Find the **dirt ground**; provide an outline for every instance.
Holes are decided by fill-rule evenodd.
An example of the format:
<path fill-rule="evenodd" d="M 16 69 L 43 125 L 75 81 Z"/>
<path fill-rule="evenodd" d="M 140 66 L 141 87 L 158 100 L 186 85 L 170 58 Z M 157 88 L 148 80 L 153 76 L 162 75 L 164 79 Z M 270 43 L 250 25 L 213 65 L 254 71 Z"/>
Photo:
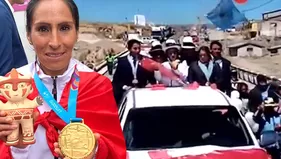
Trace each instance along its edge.
<path fill-rule="evenodd" d="M 281 78 L 281 55 L 271 56 L 266 56 L 257 58 L 249 57 L 245 58 L 237 57 L 225 57 L 228 59 L 234 64 L 247 69 L 257 72 L 265 74 L 269 76 L 274 76 L 280 78 Z"/>
<path fill-rule="evenodd" d="M 76 44 L 73 53 L 73 57 L 77 59 L 85 64 L 91 64 L 95 66 L 102 62 L 107 54 L 112 51 L 114 53 L 112 54 L 118 53 L 124 50 L 125 50 L 125 46 L 122 43 L 122 42 L 110 40 L 111 39 L 102 39 L 98 38 L 95 36 L 83 35 L 79 35 L 79 40 Z"/>

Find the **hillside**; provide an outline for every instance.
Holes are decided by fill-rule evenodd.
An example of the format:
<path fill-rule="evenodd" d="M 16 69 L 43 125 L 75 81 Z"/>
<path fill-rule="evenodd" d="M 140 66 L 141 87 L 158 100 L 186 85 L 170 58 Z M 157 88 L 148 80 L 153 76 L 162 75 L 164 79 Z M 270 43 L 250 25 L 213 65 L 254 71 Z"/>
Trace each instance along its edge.
<path fill-rule="evenodd" d="M 137 28 L 141 28 L 143 32 L 144 35 L 147 36 L 150 34 L 150 28 L 148 27 L 140 27 L 133 24 L 121 24 L 103 23 L 85 23 L 85 22 L 80 24 L 80 33 L 85 34 L 94 34 L 99 37 L 102 38 L 109 38 L 110 36 L 114 39 L 121 39 L 125 31 L 126 32 L 135 32 Z"/>

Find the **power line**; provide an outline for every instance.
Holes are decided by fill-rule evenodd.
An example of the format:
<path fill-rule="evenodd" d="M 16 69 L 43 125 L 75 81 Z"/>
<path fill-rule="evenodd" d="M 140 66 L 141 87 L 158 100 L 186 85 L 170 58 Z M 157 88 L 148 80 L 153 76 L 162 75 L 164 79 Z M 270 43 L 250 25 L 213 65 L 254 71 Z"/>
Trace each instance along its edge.
<path fill-rule="evenodd" d="M 268 4 L 273 2 L 275 0 L 270 0 L 266 2 L 255 7 L 248 9 L 242 11 L 243 13 L 251 11 L 262 7 Z"/>

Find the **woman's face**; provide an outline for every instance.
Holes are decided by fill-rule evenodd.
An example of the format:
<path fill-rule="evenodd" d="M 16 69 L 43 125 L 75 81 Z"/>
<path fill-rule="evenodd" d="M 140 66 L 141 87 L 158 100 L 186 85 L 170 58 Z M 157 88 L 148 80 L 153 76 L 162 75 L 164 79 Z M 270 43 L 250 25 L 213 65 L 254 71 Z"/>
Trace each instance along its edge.
<path fill-rule="evenodd" d="M 180 52 L 176 49 L 172 48 L 170 50 L 169 48 L 166 52 L 168 57 L 170 61 L 174 61 L 177 60 L 178 56 L 178 52 Z"/>
<path fill-rule="evenodd" d="M 199 54 L 199 58 L 200 62 L 205 63 L 209 62 L 209 57 L 207 53 L 203 50 L 200 50 Z"/>
<path fill-rule="evenodd" d="M 155 52 L 151 55 L 153 60 L 157 62 L 162 63 L 164 59 L 163 58 L 163 52 L 158 51 L 160 52 L 155 51 L 157 52 Z"/>
<path fill-rule="evenodd" d="M 28 33 L 28 38 L 31 43 L 34 47 L 37 56 L 40 62 L 42 69 L 48 74 L 52 74 L 52 72 L 64 72 L 67 68 L 69 63 L 72 56 L 72 51 L 78 37 L 78 33 L 75 27 L 75 20 L 74 20 L 70 10 L 63 0 L 50 0 L 46 1 L 40 1 L 33 13 L 33 20 L 31 24 L 31 32 Z"/>
<path fill-rule="evenodd" d="M 241 92 L 245 92 L 244 93 L 248 92 L 248 88 L 247 87 L 243 85 L 241 88 Z"/>
<path fill-rule="evenodd" d="M 141 49 L 141 48 L 140 44 L 136 43 L 134 43 L 131 48 L 130 51 L 133 55 L 138 55 L 140 53 Z"/>

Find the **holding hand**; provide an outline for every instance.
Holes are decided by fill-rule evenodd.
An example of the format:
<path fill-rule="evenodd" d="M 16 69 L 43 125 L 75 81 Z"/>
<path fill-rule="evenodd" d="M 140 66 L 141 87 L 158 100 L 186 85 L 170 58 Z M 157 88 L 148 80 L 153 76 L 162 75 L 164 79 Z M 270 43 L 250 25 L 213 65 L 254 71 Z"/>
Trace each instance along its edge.
<path fill-rule="evenodd" d="M 170 62 L 170 65 L 172 69 L 176 70 L 178 68 L 179 62 L 180 61 L 177 60 Z"/>
<path fill-rule="evenodd" d="M 0 111 L 0 140 L 3 140 L 1 141 L 6 142 L 7 138 L 7 136 L 11 134 L 14 129 L 15 131 L 18 127 L 18 125 L 14 123 L 13 124 L 13 119 L 9 117 L 7 117 L 7 113 L 3 111 Z"/>
<path fill-rule="evenodd" d="M 14 122 L 13 118 L 7 116 L 7 113 L 3 111 L 0 111 L 0 140 L 3 140 L 1 141 L 6 142 L 7 140 L 7 136 L 11 134 L 14 130 L 19 129 L 19 125 L 18 124 Z M 17 145 L 13 147 L 20 148 L 26 148 L 27 146 L 28 145 L 24 145 L 22 141 L 23 137 L 22 135 L 22 131 L 19 131 L 19 138 L 18 136 L 19 141 Z M 39 116 L 39 112 L 35 112 L 33 116 L 35 121 L 38 116 Z"/>

